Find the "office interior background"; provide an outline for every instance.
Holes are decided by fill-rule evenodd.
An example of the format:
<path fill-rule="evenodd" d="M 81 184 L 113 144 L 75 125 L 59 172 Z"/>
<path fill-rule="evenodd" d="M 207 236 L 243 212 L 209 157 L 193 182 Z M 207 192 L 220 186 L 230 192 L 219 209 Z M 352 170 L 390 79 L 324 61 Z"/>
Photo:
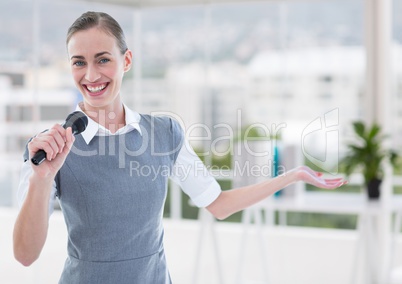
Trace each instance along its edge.
<path fill-rule="evenodd" d="M 123 26 L 129 47 L 134 53 L 133 68 L 126 76 L 121 92 L 124 102 L 131 108 L 142 113 L 167 113 L 179 119 L 185 129 L 194 129 L 193 146 L 199 153 L 214 147 L 203 159 L 209 167 L 230 170 L 233 163 L 229 141 L 220 137 L 229 137 L 228 126 L 235 133 L 251 125 L 262 125 L 276 134 L 280 158 L 286 159 L 286 149 L 291 149 L 294 160 L 314 166 L 330 175 L 342 174 L 338 165 L 346 150 L 345 144 L 353 138 L 351 125 L 354 120 L 365 120 L 371 116 L 367 107 L 367 47 L 368 33 L 366 13 L 368 0 L 278 1 L 261 1 L 193 3 L 149 5 L 130 6 L 81 1 L 13 0 L 2 0 L 0 4 L 0 152 L 3 158 L 0 167 L 0 206 L 5 210 L 17 211 L 19 173 L 26 141 L 32 136 L 53 124 L 62 122 L 81 98 L 75 87 L 70 73 L 65 41 L 66 32 L 70 24 L 82 13 L 89 10 L 104 11 L 112 15 Z M 388 107 L 383 125 L 389 136 L 388 146 L 402 152 L 402 17 L 402 0 L 388 1 L 392 7 L 389 16 L 390 46 L 387 94 L 375 94 L 377 98 L 387 97 Z M 333 232 L 352 234 L 357 231 L 358 215 L 347 214 L 293 213 L 286 214 L 288 226 L 304 230 L 329 229 Z M 185 222 L 190 219 L 199 222 L 199 210 L 190 205 L 185 195 L 168 196 L 165 211 L 165 219 Z M 0 263 L 0 272 L 11 266 L 11 271 L 26 271 L 15 267 L 10 253 Z M 240 213 L 225 222 L 218 222 L 216 226 L 242 226 L 242 214 Z M 304 283 L 337 283 L 318 274 Z M 209 130 L 216 144 L 204 143 L 201 124 Z M 363 193 L 360 185 L 353 184 L 340 191 Z M 232 187 L 234 179 L 221 179 L 223 189 Z M 391 186 L 390 197 L 400 194 L 399 186 Z M 178 283 L 193 283 L 189 280 L 177 272 Z M 353 238 L 351 240 L 345 256 L 353 256 Z M 343 282 L 352 274 L 349 267 L 340 277 Z M 273 273 L 274 283 L 292 283 L 289 277 L 283 282 Z M 8 277 L 4 283 L 17 283 Z M 278 214 L 273 223 L 280 223 Z M 316 191 L 308 186 L 304 191 Z M 10 236 L 1 236 L 8 240 Z"/>

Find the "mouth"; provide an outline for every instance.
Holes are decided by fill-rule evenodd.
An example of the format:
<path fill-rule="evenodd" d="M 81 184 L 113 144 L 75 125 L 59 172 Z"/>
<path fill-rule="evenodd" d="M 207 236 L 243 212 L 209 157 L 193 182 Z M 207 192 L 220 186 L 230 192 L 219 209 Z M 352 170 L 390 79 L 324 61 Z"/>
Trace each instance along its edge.
<path fill-rule="evenodd" d="M 106 88 L 108 85 L 108 83 L 101 83 L 103 84 L 93 85 L 84 85 L 85 89 L 89 92 L 90 95 L 98 95 L 102 93 Z"/>

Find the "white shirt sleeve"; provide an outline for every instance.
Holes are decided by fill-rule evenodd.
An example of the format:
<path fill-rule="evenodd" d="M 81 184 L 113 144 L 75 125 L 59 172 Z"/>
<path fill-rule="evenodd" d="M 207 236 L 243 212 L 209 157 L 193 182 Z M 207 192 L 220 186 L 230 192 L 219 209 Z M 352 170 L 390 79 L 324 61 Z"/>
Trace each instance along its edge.
<path fill-rule="evenodd" d="M 32 163 L 28 160 L 22 165 L 20 175 L 20 180 L 17 193 L 18 206 L 21 208 L 27 194 L 29 186 L 29 179 L 33 172 L 32 165 Z M 53 212 L 54 208 L 54 204 L 56 197 L 56 183 L 57 182 L 53 181 L 51 196 L 49 203 L 49 217 Z"/>
<path fill-rule="evenodd" d="M 186 139 L 177 158 L 170 178 L 181 187 L 184 192 L 188 195 L 194 204 L 198 207 L 205 207 L 211 204 L 221 193 L 221 188 L 217 181 L 210 173 L 194 151 Z"/>

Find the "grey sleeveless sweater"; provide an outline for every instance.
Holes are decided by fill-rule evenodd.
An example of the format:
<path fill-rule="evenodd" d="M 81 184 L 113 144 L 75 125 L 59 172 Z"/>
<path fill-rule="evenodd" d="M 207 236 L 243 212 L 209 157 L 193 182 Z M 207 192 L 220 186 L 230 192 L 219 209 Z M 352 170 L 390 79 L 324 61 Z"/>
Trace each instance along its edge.
<path fill-rule="evenodd" d="M 135 130 L 122 135 L 110 136 L 97 136 L 87 145 L 81 135 L 77 135 L 73 148 L 56 177 L 57 193 L 67 226 L 68 234 L 68 256 L 59 284 L 115 284 L 135 283 L 146 284 L 171 283 L 164 255 L 162 218 L 164 204 L 167 192 L 168 178 L 183 142 L 183 133 L 177 122 L 168 118 L 154 117 L 142 115 L 140 125 L 142 134 Z"/>

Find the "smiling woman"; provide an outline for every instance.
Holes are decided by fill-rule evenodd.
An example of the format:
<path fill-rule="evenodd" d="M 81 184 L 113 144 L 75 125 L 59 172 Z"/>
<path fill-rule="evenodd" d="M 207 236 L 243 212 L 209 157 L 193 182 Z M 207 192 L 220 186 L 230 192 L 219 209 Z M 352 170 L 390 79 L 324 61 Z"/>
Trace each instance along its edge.
<path fill-rule="evenodd" d="M 341 178 L 324 179 L 321 174 L 303 165 L 272 179 L 267 179 L 257 184 L 237 188 L 232 190 L 222 191 L 219 185 L 200 160 L 186 140 L 184 131 L 177 121 L 167 116 L 155 116 L 140 114 L 129 109 L 121 100 L 121 86 L 124 75 L 131 68 L 133 53 L 122 44 L 124 37 L 118 23 L 108 13 L 86 12 L 77 19 L 68 32 L 67 48 L 74 81 L 84 100 L 76 108 L 88 117 L 88 127 L 74 138 L 70 126 L 66 130 L 58 124 L 32 138 L 27 147 L 30 157 L 40 150 L 45 150 L 47 160 L 37 166 L 33 166 L 28 159 L 23 166 L 20 185 L 21 196 L 25 196 L 14 229 L 14 253 L 17 260 L 28 266 L 38 258 L 46 240 L 48 221 L 53 202 L 58 197 L 68 229 L 68 256 L 59 284 L 82 283 L 171 283 L 164 252 L 162 216 L 169 178 L 176 182 L 198 207 L 204 207 L 218 219 L 223 219 L 258 202 L 290 184 L 301 181 L 326 189 L 334 189 L 347 183 Z M 142 170 L 133 171 L 133 165 Z"/>

